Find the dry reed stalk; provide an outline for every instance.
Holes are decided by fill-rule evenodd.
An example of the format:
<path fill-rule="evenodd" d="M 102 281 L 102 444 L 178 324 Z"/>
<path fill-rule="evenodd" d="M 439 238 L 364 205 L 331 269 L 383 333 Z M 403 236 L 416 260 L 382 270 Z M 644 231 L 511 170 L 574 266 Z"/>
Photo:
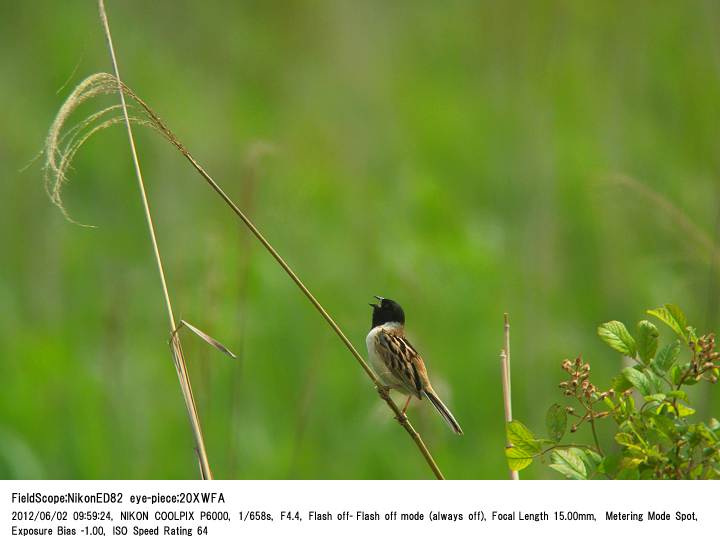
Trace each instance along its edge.
<path fill-rule="evenodd" d="M 119 72 L 118 64 L 103 0 L 99 0 L 98 4 L 100 17 L 108 45 L 117 84 L 117 89 L 120 99 L 123 117 L 127 132 L 134 167 L 155 259 L 159 275 L 171 332 L 171 338 L 170 345 L 175 366 L 190 422 L 202 480 L 209 480 L 213 478 L 205 446 L 204 439 L 188 373 L 180 341 L 177 332 L 178 326 L 176 324 L 161 257 L 146 192 L 138 155 L 133 134 L 132 127 Z"/>
<path fill-rule="evenodd" d="M 506 425 L 512 421 L 511 390 L 510 361 L 510 331 L 509 316 L 505 312 L 504 319 L 504 346 L 500 354 L 501 362 L 501 371 L 503 392 L 505 423 Z M 510 469 L 510 478 L 513 480 L 519 480 L 519 473 Z M 508 439 L 506 443 L 509 448 L 511 446 Z"/>
<path fill-rule="evenodd" d="M 504 313 L 504 348 L 507 360 L 507 375 L 508 395 L 511 395 L 511 364 L 510 341 L 510 328 L 509 317 L 508 313 Z M 511 407 L 511 401 L 510 404 Z"/>

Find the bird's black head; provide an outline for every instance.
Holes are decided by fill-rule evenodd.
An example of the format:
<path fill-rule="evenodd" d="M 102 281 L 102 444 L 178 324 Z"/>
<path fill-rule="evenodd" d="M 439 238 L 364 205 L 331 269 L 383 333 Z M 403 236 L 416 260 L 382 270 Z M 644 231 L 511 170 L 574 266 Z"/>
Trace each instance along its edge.
<path fill-rule="evenodd" d="M 388 322 L 396 322 L 402 325 L 405 323 L 405 316 L 402 307 L 395 301 L 377 296 L 374 297 L 379 300 L 379 304 L 369 304 L 373 307 L 372 324 L 373 328 Z"/>

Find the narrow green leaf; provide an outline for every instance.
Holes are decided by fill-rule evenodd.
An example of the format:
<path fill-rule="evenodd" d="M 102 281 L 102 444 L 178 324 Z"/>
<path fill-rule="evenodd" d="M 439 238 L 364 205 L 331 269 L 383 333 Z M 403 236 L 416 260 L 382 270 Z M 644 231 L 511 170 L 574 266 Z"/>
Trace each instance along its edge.
<path fill-rule="evenodd" d="M 509 468 L 513 471 L 520 471 L 529 466 L 532 462 L 532 456 L 519 447 L 512 447 L 508 448 L 505 448 L 505 453 Z"/>
<path fill-rule="evenodd" d="M 631 434 L 623 432 L 620 432 L 615 434 L 614 438 L 617 443 L 624 446 L 628 446 L 635 445 L 635 441 Z"/>
<path fill-rule="evenodd" d="M 634 398 L 630 395 L 628 395 L 625 400 L 626 406 L 628 413 L 631 413 L 635 411 L 636 407 Z"/>
<path fill-rule="evenodd" d="M 655 357 L 653 363 L 656 369 L 662 373 L 667 371 L 676 364 L 680 350 L 680 342 L 676 340 L 662 347 Z"/>
<path fill-rule="evenodd" d="M 506 430 L 508 441 L 513 446 L 522 449 L 526 454 L 533 455 L 539 452 L 542 449 L 540 443 L 530 430 L 523 424 L 520 421 L 514 420 L 506 424 Z"/>
<path fill-rule="evenodd" d="M 559 472 L 568 478 L 579 480 L 583 480 L 587 478 L 587 470 L 584 462 L 581 456 L 583 451 L 575 447 L 567 449 L 557 449 L 552 451 L 550 456 L 551 462 L 550 467 Z"/>
<path fill-rule="evenodd" d="M 636 353 L 636 344 L 634 340 L 623 323 L 618 321 L 609 321 L 599 326 L 597 332 L 600 338 L 608 344 L 612 348 L 630 357 L 635 357 Z"/>
<path fill-rule="evenodd" d="M 683 368 L 679 364 L 675 364 L 669 371 L 670 379 L 673 385 L 679 385 L 683 375 Z"/>
<path fill-rule="evenodd" d="M 662 379 L 652 371 L 649 369 L 647 369 L 643 372 L 647 379 L 648 379 L 649 387 L 652 393 L 661 393 L 665 388 L 663 384 L 664 383 Z"/>
<path fill-rule="evenodd" d="M 553 404 L 548 410 L 546 414 L 546 424 L 548 435 L 552 441 L 559 442 L 565 433 L 567 425 L 567 413 L 565 407 L 558 404 Z"/>
<path fill-rule="evenodd" d="M 688 341 L 687 332 L 686 334 L 687 321 L 683 312 L 677 305 L 667 304 L 664 307 L 648 310 L 647 314 L 654 316 L 662 321 L 667 325 L 686 342 Z"/>
<path fill-rule="evenodd" d="M 688 397 L 686 392 L 681 390 L 672 390 L 667 393 L 668 398 L 675 398 L 683 400 L 687 402 L 688 402 Z"/>
<path fill-rule="evenodd" d="M 644 396 L 646 396 L 653 393 L 651 382 L 644 373 L 631 367 L 627 367 L 622 370 L 622 374 L 630 383 L 634 387 Z"/>
<path fill-rule="evenodd" d="M 677 407 L 679 417 L 686 417 L 695 414 L 695 409 L 688 407 L 684 405 L 679 402 L 676 403 L 676 409 Z"/>
<path fill-rule="evenodd" d="M 666 396 L 665 394 L 661 393 L 653 393 L 655 394 L 648 395 L 643 398 L 647 402 L 661 402 L 665 400 Z"/>
<path fill-rule="evenodd" d="M 655 325 L 646 320 L 642 320 L 638 323 L 637 330 L 637 341 L 636 339 L 638 355 L 644 364 L 649 365 L 656 353 L 658 346 L 659 333 Z"/>
<path fill-rule="evenodd" d="M 621 460 L 620 467 L 628 469 L 636 469 L 644 460 L 638 457 L 625 457 Z"/>

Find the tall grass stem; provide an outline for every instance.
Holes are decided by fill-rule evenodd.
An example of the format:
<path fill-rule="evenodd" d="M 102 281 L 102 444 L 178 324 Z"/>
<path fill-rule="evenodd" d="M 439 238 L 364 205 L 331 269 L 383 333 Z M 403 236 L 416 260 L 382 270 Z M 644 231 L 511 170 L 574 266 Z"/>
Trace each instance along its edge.
<path fill-rule="evenodd" d="M 188 373 L 179 337 L 165 275 L 143 177 L 126 102 L 110 28 L 103 0 L 98 0 L 98 5 L 100 17 L 107 42 L 117 83 L 121 106 L 126 128 L 135 172 L 156 263 L 160 279 L 166 309 L 170 326 L 171 338 L 170 344 L 175 365 L 190 422 L 193 435 L 202 478 L 208 480 L 213 479 L 205 446 L 204 439 Z"/>
<path fill-rule="evenodd" d="M 509 316 L 505 312 L 504 319 L 504 346 L 500 354 L 501 362 L 501 371 L 503 394 L 505 422 L 506 425 L 512 421 L 511 377 L 510 374 L 510 329 Z M 519 472 L 510 469 L 510 478 L 513 480 L 519 480 Z M 508 448 L 510 445 L 509 440 L 507 442 Z"/>

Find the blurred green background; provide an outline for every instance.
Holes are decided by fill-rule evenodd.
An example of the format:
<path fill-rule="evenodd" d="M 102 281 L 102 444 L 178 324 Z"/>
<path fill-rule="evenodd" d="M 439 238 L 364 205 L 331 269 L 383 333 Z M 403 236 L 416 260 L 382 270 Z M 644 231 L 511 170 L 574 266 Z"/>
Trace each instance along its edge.
<path fill-rule="evenodd" d="M 124 79 L 158 111 L 184 143 L 247 212 L 363 352 L 373 293 L 394 298 L 406 308 L 410 337 L 425 357 L 434 384 L 467 433 L 457 438 L 426 402 L 414 402 L 409 413 L 448 478 L 506 478 L 499 356 L 503 311 L 511 314 L 514 415 L 542 433 L 545 409 L 559 397 L 560 361 L 582 352 L 594 367 L 597 384 L 605 386 L 622 365 L 595 335 L 596 325 L 612 318 L 634 325 L 647 308 L 677 301 L 700 331 L 718 326 L 717 224 L 720 127 L 720 4 L 711 1 L 637 2 L 218 2 L 110 0 L 107 8 Z M 63 198 L 73 218 L 99 229 L 70 225 L 47 199 L 42 182 L 42 159 L 20 172 L 42 146 L 48 128 L 66 95 L 88 74 L 111 69 L 94 1 L 0 2 L 0 102 L 3 106 L 0 164 L 0 478 L 197 478 L 190 430 L 167 345 L 167 321 L 123 127 L 100 133 L 79 153 Z M 240 353 L 235 363 L 188 334 L 183 339 L 212 465 L 217 478 L 430 478 L 430 471 L 347 351 L 269 256 L 172 148 L 148 130 L 139 129 L 140 152 L 176 312 Z M 694 387 L 700 415 L 720 414 L 720 398 L 702 385 Z M 544 466 L 532 465 L 523 478 L 558 477 Z"/>

